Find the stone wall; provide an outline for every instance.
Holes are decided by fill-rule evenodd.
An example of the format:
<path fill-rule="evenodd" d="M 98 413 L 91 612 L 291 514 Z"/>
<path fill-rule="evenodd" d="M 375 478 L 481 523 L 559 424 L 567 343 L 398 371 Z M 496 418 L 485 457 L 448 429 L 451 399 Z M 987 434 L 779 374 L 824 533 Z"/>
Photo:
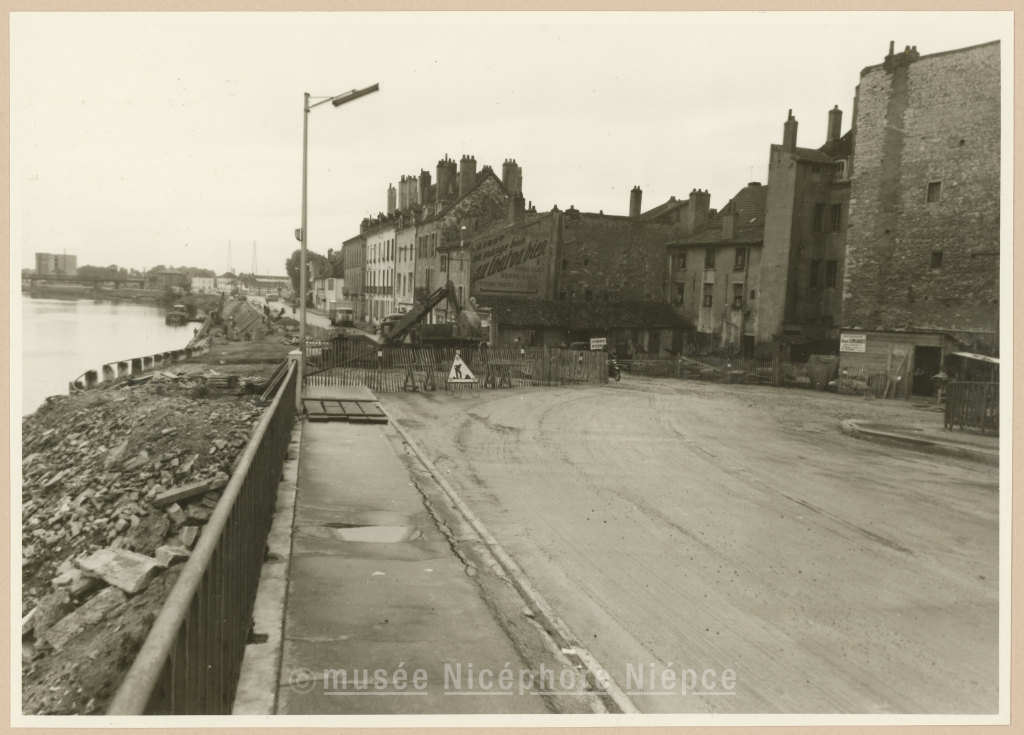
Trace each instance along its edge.
<path fill-rule="evenodd" d="M 1000 151 L 1000 45 L 995 43 L 917 58 L 913 53 L 890 56 L 885 64 L 864 69 L 858 89 L 855 125 L 856 134 L 843 293 L 843 326 L 874 330 L 940 330 L 998 334 Z M 929 201 L 929 184 L 940 183 L 939 201 Z"/>
<path fill-rule="evenodd" d="M 584 299 L 588 290 L 593 300 L 626 301 L 668 301 L 668 267 L 666 245 L 678 234 L 674 225 L 647 223 L 626 217 L 576 212 L 571 209 L 564 214 L 564 230 L 556 272 L 558 277 L 556 293 L 567 295 L 574 290 L 576 299 Z"/>

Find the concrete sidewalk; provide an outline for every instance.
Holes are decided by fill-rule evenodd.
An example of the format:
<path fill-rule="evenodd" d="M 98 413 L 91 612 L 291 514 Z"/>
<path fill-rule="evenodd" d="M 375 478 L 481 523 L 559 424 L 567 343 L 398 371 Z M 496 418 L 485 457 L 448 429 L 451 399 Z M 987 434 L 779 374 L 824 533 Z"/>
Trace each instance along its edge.
<path fill-rule="evenodd" d="M 495 620 L 472 575 L 477 571 L 457 557 L 433 518 L 402 459 L 403 443 L 392 426 L 303 422 L 291 565 L 285 615 L 284 642 L 276 711 L 285 714 L 548 713 L 543 697 L 499 689 L 499 673 L 505 668 L 517 673 L 525 667 L 507 636 Z M 480 675 L 485 668 L 494 673 L 490 691 L 481 690 Z M 461 689 L 445 676 L 445 664 L 461 674 Z"/>
<path fill-rule="evenodd" d="M 848 435 L 881 443 L 998 466 L 999 462 L 999 437 L 954 430 L 949 432 L 940 426 L 924 425 L 896 424 L 851 420 L 841 422 L 841 430 Z"/>

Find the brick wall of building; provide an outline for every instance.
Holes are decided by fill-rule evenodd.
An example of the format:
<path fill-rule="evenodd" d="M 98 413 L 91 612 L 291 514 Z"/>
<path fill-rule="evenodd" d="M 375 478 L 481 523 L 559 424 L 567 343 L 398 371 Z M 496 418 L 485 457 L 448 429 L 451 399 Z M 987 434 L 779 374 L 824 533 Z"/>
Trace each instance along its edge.
<path fill-rule="evenodd" d="M 915 52 L 891 55 L 884 64 L 864 69 L 857 95 L 853 167 L 843 300 L 843 327 L 873 330 L 933 330 L 998 334 L 1000 147 L 1000 49 L 999 42 L 917 58 Z M 928 202 L 929 184 L 941 183 L 938 201 Z"/>

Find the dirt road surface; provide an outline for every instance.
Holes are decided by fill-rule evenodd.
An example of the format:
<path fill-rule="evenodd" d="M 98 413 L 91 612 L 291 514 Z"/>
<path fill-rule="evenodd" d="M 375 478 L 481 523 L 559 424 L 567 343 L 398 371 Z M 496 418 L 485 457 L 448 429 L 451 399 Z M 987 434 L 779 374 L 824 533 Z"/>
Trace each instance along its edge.
<path fill-rule="evenodd" d="M 906 404 L 803 391 L 626 377 L 617 385 L 484 391 L 479 399 L 432 394 L 388 394 L 382 401 L 523 569 L 535 586 L 644 712 L 889 713 L 994 713 L 998 706 L 998 478 L 995 468 L 880 446 L 843 435 L 838 428 L 842 418 L 935 423 L 938 415 Z M 723 672 L 736 672 L 730 695 Z"/>

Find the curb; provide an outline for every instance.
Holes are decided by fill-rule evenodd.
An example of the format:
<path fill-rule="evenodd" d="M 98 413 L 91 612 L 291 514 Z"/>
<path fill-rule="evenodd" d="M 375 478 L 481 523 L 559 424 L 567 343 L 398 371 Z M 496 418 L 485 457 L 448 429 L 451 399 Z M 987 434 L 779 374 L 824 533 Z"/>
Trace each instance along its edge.
<path fill-rule="evenodd" d="M 297 488 L 298 458 L 301 440 L 302 422 L 297 418 L 291 433 L 288 458 L 284 463 L 273 519 L 267 542 L 267 556 L 262 569 L 253 612 L 253 634 L 265 636 L 263 642 L 251 642 L 246 646 L 231 715 L 271 715 L 276 714 L 278 683 L 283 647 L 283 631 L 291 553 L 293 519 Z"/>
<path fill-rule="evenodd" d="M 911 437 L 884 431 L 864 428 L 856 420 L 845 420 L 840 423 L 840 428 L 843 433 L 849 436 L 891 446 L 895 446 L 926 453 L 942 455 L 981 463 L 999 467 L 999 454 L 983 450 L 955 444 Z"/>
<path fill-rule="evenodd" d="M 545 626 L 565 655 L 574 656 L 597 677 L 598 671 L 605 670 L 592 654 L 585 648 L 577 637 L 529 581 L 522 570 L 435 467 L 404 428 L 382 404 L 380 409 L 387 415 L 390 422 L 460 513 L 478 535 L 524 600 L 533 607 L 546 624 Z M 639 714 L 640 712 L 621 688 L 613 681 L 609 681 L 604 692 L 624 714 Z M 595 692 L 599 699 L 603 692 Z"/>

